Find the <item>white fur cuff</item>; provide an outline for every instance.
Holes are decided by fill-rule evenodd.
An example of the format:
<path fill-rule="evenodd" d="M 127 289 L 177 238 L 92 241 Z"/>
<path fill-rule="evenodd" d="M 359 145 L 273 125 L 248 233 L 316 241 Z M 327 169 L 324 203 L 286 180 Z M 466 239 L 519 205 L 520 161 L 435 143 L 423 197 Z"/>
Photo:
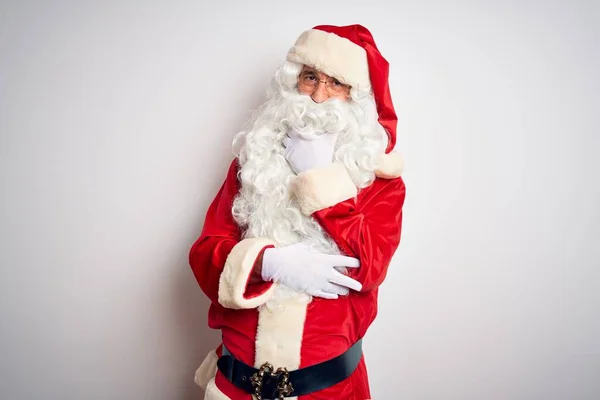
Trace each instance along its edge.
<path fill-rule="evenodd" d="M 315 212 L 326 208 L 353 197 L 357 195 L 357 189 L 343 164 L 338 163 L 334 163 L 329 166 L 321 168 L 316 168 L 300 173 L 291 183 L 290 187 L 291 195 L 296 198 L 300 206 L 302 212 L 306 215 L 310 215 Z"/>
<path fill-rule="evenodd" d="M 264 292 L 253 297 L 246 298 L 245 294 L 250 276 L 252 272 L 255 262 L 262 249 L 270 245 L 275 246 L 274 242 L 270 240 L 262 238 L 252 238 L 248 239 L 244 239 L 234 246 L 227 258 L 225 265 L 220 277 L 218 302 L 225 307 L 236 309 L 246 309 L 255 308 L 263 304 L 270 299 L 273 293 L 275 283 Z"/>

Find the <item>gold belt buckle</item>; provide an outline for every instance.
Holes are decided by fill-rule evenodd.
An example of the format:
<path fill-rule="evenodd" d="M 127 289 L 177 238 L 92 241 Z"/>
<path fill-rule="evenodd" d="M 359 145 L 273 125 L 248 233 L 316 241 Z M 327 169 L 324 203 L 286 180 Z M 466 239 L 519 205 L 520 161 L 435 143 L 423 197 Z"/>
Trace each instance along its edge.
<path fill-rule="evenodd" d="M 278 368 L 274 373 L 274 366 L 266 361 L 260 368 L 258 372 L 254 374 L 250 379 L 255 391 L 256 400 L 262 400 L 261 392 L 264 378 L 267 373 L 272 377 L 276 378 L 282 375 L 281 381 L 277 384 L 278 400 L 283 400 L 285 396 L 289 396 L 294 390 L 292 384 L 289 380 L 289 371 L 285 368 Z"/>

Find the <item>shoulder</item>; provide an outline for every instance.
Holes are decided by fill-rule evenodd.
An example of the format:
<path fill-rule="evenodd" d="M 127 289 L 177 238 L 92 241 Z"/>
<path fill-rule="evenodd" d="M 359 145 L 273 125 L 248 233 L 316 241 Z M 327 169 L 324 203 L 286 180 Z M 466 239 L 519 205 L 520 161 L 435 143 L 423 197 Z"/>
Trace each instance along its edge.
<path fill-rule="evenodd" d="M 240 169 L 239 162 L 237 157 L 230 162 L 225 178 L 222 182 L 221 192 L 224 196 L 228 197 L 232 197 L 236 195 L 240 188 L 240 184 L 238 176 Z"/>
<path fill-rule="evenodd" d="M 402 177 L 398 177 L 392 179 L 380 178 L 376 178 L 371 185 L 363 189 L 359 193 L 359 198 L 362 194 L 362 196 L 371 197 L 384 195 L 389 196 L 404 196 L 406 191 L 406 187 L 404 181 Z"/>
<path fill-rule="evenodd" d="M 232 159 L 229 165 L 228 174 L 226 175 L 231 176 L 236 176 L 238 173 L 240 169 L 240 165 L 239 160 L 237 157 Z"/>
<path fill-rule="evenodd" d="M 239 175 L 241 168 L 239 161 L 240 160 L 236 157 L 231 160 L 227 173 L 226 180 L 229 184 L 239 184 Z"/>
<path fill-rule="evenodd" d="M 369 186 L 359 191 L 356 201 L 358 206 L 363 209 L 368 208 L 384 208 L 389 211 L 396 210 L 401 211 L 405 202 L 406 189 L 404 181 L 401 177 L 390 179 L 376 178 L 374 182 Z"/>

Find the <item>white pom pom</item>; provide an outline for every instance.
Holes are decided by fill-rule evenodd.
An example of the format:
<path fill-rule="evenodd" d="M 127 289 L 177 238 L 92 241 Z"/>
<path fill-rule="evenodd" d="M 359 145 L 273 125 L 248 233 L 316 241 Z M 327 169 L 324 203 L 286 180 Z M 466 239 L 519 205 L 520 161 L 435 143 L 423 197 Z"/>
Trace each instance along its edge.
<path fill-rule="evenodd" d="M 377 166 L 375 172 L 376 176 L 381 178 L 388 179 L 392 179 L 400 177 L 403 171 L 404 167 L 404 159 L 399 153 L 395 152 L 391 152 L 389 153 L 380 155 L 378 159 Z"/>

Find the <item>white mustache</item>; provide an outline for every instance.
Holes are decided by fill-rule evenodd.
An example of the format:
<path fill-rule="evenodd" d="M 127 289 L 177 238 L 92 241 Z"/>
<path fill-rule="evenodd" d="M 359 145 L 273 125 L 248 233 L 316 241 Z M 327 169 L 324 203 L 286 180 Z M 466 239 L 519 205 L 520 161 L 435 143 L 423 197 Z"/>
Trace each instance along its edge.
<path fill-rule="evenodd" d="M 338 133 L 348 128 L 350 114 L 349 109 L 347 104 L 337 99 L 330 99 L 323 103 L 314 103 L 310 97 L 302 95 L 297 95 L 294 99 L 293 104 L 290 108 L 288 114 L 282 121 L 287 130 L 293 130 L 305 138 L 315 137 L 327 133 Z"/>

